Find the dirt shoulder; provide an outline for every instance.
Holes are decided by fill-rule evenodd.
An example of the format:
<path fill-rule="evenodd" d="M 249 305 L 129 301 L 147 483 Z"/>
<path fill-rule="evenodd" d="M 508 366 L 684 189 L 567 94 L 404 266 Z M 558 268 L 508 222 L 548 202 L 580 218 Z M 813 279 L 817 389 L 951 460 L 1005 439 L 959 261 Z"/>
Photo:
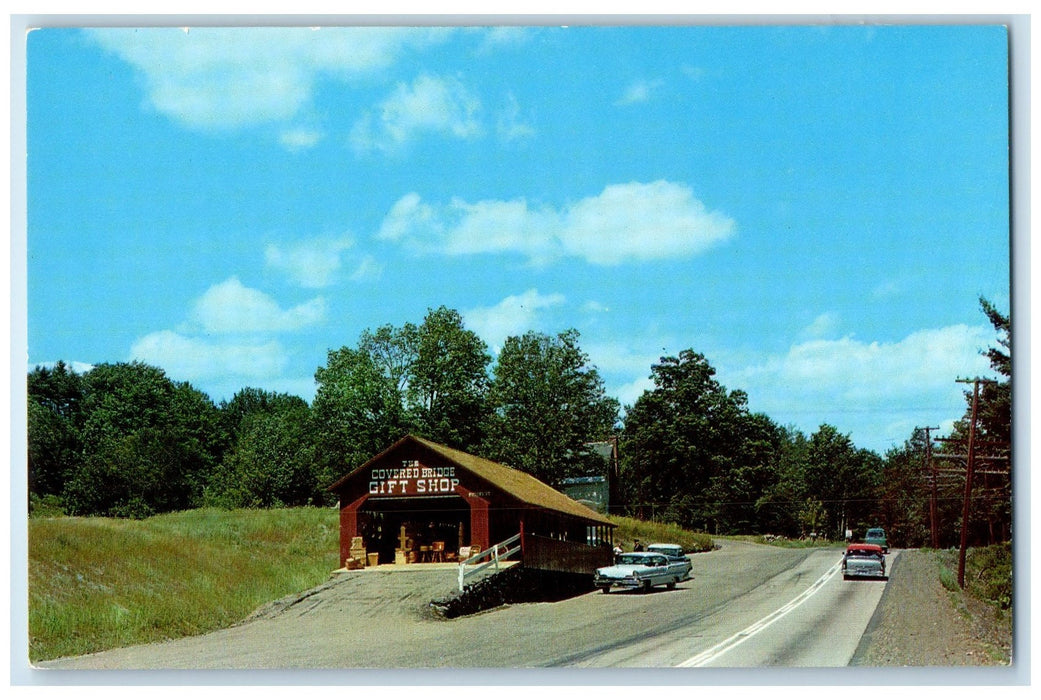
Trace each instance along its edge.
<path fill-rule="evenodd" d="M 890 573 L 889 583 L 873 619 L 851 663 L 857 666 L 992 666 L 1010 664 L 1012 633 L 1011 615 L 979 601 L 959 591 L 949 591 L 941 583 L 939 573 L 941 560 L 947 553 L 928 550 L 903 550 Z"/>

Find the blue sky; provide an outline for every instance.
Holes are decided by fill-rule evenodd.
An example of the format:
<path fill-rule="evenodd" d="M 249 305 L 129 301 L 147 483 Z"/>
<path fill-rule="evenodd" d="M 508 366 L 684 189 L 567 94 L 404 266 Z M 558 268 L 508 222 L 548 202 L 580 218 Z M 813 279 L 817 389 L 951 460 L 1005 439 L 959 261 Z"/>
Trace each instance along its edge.
<path fill-rule="evenodd" d="M 454 307 L 495 352 L 509 334 L 574 328 L 612 395 L 629 405 L 649 386 L 650 366 L 689 347 L 706 355 L 725 387 L 747 391 L 750 408 L 811 433 L 824 422 L 879 452 L 908 438 L 916 425 L 948 425 L 965 410 L 958 377 L 992 374 L 980 354 L 996 337 L 978 306 L 979 295 L 1009 309 L 1009 225 L 1007 35 L 998 26 L 324 28 L 36 30 L 27 39 L 28 363 L 145 361 L 221 400 L 249 385 L 314 398 L 313 375 L 331 349 L 354 345 L 363 329 L 421 321 L 428 308 Z"/>

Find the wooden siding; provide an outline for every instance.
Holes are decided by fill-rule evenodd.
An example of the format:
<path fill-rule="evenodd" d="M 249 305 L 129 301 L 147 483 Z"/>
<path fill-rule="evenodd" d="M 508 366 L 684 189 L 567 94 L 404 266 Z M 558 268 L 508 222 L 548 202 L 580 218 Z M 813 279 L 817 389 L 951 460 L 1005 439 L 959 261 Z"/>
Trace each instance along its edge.
<path fill-rule="evenodd" d="M 522 538 L 522 562 L 525 567 L 535 569 L 585 574 L 592 575 L 597 567 L 610 566 L 613 562 L 613 552 L 610 546 L 604 545 L 596 547 L 577 542 L 566 541 L 525 533 Z"/>

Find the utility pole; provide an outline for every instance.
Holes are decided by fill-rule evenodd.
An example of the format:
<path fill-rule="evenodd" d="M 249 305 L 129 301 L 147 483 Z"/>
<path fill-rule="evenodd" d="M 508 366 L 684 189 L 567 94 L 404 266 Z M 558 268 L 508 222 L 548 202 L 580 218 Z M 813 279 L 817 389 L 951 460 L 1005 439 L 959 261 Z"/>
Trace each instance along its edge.
<path fill-rule="evenodd" d="M 980 382 L 994 380 L 971 379 L 963 379 L 955 380 L 960 383 L 973 383 L 973 389 L 969 432 L 967 442 L 967 461 L 961 532 L 958 572 L 958 586 L 964 590 L 965 582 L 965 566 L 968 538 L 968 530 L 975 461 L 975 444 L 979 390 Z"/>
<path fill-rule="evenodd" d="M 930 515 L 931 545 L 933 549 L 939 549 L 938 528 L 938 490 L 937 481 L 938 477 L 935 465 L 932 458 L 932 442 L 930 434 L 930 430 L 938 430 L 939 426 L 933 427 L 923 427 L 916 430 L 924 430 L 926 441 L 926 469 L 930 472 L 931 480 Z"/>

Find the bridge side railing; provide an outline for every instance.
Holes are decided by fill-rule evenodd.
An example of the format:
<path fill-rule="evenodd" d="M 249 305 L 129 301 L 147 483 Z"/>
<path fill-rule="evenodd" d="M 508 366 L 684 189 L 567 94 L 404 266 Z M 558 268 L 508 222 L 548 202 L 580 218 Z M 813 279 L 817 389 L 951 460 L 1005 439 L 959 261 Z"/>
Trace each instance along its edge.
<path fill-rule="evenodd" d="M 460 562 L 458 568 L 458 585 L 461 592 L 464 588 L 466 579 L 494 566 L 497 571 L 500 567 L 500 561 L 509 557 L 521 550 L 520 541 L 522 536 L 518 533 L 504 541 L 493 545 L 487 549 L 475 554 Z M 489 555 L 491 559 L 485 563 L 467 570 L 467 567 L 477 563 Z M 517 546 L 511 547 L 515 542 Z"/>

